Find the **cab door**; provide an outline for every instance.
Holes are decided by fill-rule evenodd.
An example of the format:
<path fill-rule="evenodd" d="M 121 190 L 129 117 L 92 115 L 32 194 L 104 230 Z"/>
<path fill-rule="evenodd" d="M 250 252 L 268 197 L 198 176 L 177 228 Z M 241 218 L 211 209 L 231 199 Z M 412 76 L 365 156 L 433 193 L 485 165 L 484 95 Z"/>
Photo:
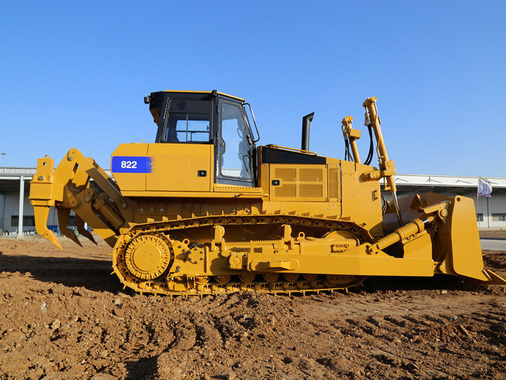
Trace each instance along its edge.
<path fill-rule="evenodd" d="M 215 151 L 216 167 L 215 177 L 217 183 L 251 187 L 255 186 L 254 158 L 255 150 L 255 145 L 253 141 L 252 134 L 242 103 L 224 98 L 220 98 L 217 105 L 218 127 L 214 137 L 215 141 Z"/>

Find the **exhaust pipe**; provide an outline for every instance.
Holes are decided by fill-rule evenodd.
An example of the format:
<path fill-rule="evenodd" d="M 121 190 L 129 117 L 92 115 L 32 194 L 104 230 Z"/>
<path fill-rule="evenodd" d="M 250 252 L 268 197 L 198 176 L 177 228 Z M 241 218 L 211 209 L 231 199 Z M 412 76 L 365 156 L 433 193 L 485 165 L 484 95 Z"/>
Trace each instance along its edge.
<path fill-rule="evenodd" d="M 309 148 L 310 124 L 313 119 L 314 115 L 314 112 L 303 117 L 302 122 L 302 135 L 301 150 L 306 150 L 308 152 Z"/>

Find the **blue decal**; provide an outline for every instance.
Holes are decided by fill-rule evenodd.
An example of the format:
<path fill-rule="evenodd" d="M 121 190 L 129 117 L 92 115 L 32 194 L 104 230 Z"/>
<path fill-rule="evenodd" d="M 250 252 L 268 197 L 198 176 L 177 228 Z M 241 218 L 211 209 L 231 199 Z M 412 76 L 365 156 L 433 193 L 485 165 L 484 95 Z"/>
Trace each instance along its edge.
<path fill-rule="evenodd" d="M 152 163 L 151 157 L 125 156 L 113 156 L 112 159 L 112 167 L 111 171 L 114 173 L 151 173 L 151 169 Z"/>

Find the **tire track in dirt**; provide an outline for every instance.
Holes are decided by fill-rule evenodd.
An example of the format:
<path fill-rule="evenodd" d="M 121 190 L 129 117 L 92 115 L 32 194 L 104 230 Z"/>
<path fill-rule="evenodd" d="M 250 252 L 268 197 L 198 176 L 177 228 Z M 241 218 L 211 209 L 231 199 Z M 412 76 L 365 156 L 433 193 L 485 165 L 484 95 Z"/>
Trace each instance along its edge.
<path fill-rule="evenodd" d="M 85 245 L 84 249 L 70 247 L 64 252 L 54 250 L 44 243 L 0 240 L 0 307 L 4 312 L 0 314 L 0 378 L 92 378 L 97 375 L 133 379 L 177 378 L 251 379 L 294 378 L 441 378 L 456 377 L 501 378 L 506 371 L 505 295 L 503 291 L 478 286 L 465 291 L 458 279 L 377 279 L 347 294 L 341 293 L 289 297 L 241 293 L 200 298 L 177 298 L 144 296 L 123 292 L 110 272 L 109 247 Z M 495 253 L 493 261 L 495 270 L 500 273 L 506 260 L 506 255 Z"/>

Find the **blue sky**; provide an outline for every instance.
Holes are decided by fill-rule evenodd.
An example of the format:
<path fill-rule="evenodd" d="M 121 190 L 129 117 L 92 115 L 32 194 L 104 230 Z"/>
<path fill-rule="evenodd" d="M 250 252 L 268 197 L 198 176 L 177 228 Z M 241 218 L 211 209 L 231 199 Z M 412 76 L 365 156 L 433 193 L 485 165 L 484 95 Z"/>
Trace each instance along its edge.
<path fill-rule="evenodd" d="M 156 128 L 142 98 L 150 92 L 169 89 L 190 90 L 217 90 L 246 98 L 253 106 L 261 132 L 261 143 L 300 147 L 301 116 L 314 111 L 310 149 L 323 155 L 342 158 L 344 149 L 340 127 L 341 118 L 350 114 L 355 118 L 355 127 L 364 130 L 362 101 L 369 96 L 376 96 L 387 147 L 401 174 L 434 174 L 506 177 L 506 125 L 504 116 L 506 93 L 506 1 L 261 1 L 253 2 L 223 1 L 85 1 L 17 1 L 3 0 L 0 5 L 0 151 L 8 154 L 0 159 L 0 166 L 35 166 L 37 158 L 47 154 L 59 162 L 68 149 L 75 147 L 94 158 L 105 168 L 110 167 L 110 155 L 119 143 L 153 141 Z M 362 156 L 366 155 L 368 142 L 365 136 L 359 143 Z"/>

